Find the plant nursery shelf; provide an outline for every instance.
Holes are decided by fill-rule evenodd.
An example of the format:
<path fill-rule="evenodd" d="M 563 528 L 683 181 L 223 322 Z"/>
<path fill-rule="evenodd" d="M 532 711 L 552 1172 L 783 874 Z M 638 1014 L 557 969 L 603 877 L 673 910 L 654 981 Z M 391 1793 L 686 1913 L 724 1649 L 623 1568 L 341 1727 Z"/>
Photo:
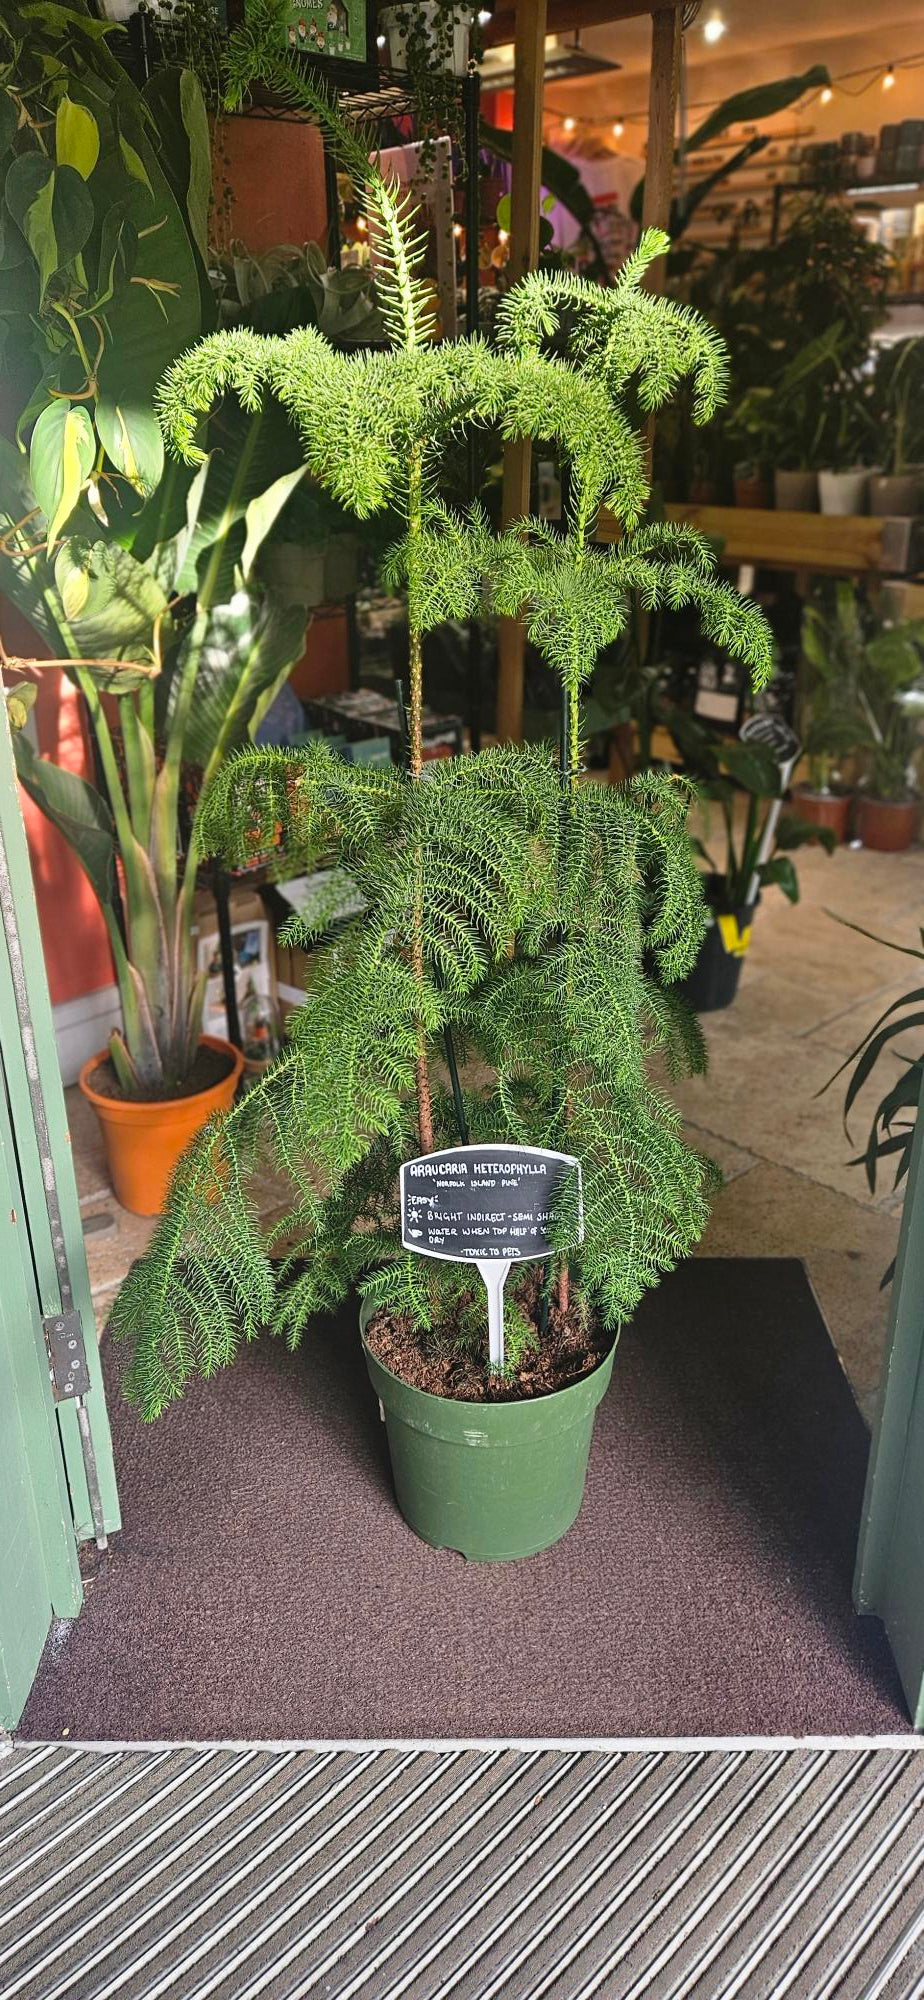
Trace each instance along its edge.
<path fill-rule="evenodd" d="M 667 519 L 691 522 L 705 534 L 721 540 L 724 565 L 754 563 L 777 569 L 823 572 L 838 575 L 907 573 L 908 523 L 869 516 L 831 516 L 815 513 L 676 503 L 664 508 Z M 611 515 L 601 515 L 598 539 L 608 543 L 619 539 L 620 525 Z"/>

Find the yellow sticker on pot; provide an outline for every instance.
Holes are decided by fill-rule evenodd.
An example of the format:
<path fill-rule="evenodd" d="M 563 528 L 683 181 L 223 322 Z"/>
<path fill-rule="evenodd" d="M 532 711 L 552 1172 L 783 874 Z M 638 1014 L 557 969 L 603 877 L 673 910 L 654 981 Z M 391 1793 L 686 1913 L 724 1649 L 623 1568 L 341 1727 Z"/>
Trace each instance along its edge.
<path fill-rule="evenodd" d="M 727 954 L 735 956 L 743 956 L 747 951 L 750 943 L 752 926 L 748 923 L 743 929 L 739 929 L 738 920 L 733 914 L 719 914 L 717 920 L 723 945 Z"/>

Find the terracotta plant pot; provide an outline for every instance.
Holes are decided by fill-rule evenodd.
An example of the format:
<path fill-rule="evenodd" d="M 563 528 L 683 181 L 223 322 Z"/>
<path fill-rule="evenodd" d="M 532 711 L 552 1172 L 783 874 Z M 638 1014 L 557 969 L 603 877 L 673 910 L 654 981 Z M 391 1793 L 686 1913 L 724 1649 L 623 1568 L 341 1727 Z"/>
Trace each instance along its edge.
<path fill-rule="evenodd" d="M 226 1077 L 202 1092 L 179 1098 L 149 1101 L 110 1098 L 95 1090 L 89 1080 L 96 1069 L 107 1061 L 108 1052 L 105 1048 L 85 1062 L 79 1074 L 79 1087 L 96 1112 L 101 1125 L 111 1181 L 117 1200 L 131 1213 L 147 1216 L 161 1213 L 171 1175 L 185 1147 L 216 1111 L 230 1109 L 244 1066 L 244 1056 L 227 1041 L 208 1035 L 201 1036 L 202 1045 L 228 1057 L 231 1066 Z"/>
<path fill-rule="evenodd" d="M 819 511 L 818 476 L 816 472 L 804 470 L 789 470 L 778 468 L 774 474 L 774 503 L 777 510 L 786 511 L 811 512 Z"/>
<path fill-rule="evenodd" d="M 842 472 L 827 470 L 819 472 L 818 477 L 820 508 L 822 514 L 833 516 L 851 516 L 863 514 L 866 510 L 869 474 L 865 468 L 855 468 Z"/>
<path fill-rule="evenodd" d="M 704 477 L 690 481 L 689 496 L 690 503 L 696 505 L 709 506 L 717 504 L 719 500 L 719 490 L 718 483 L 713 479 Z"/>
<path fill-rule="evenodd" d="M 856 832 L 864 847 L 875 851 L 890 852 L 904 851 L 913 843 L 917 828 L 920 803 L 916 800 L 888 801 L 860 796 L 857 803 Z"/>
<path fill-rule="evenodd" d="M 871 514 L 878 517 L 900 516 L 906 517 L 915 515 L 918 509 L 921 486 L 921 475 L 915 471 L 896 475 L 873 475 L 869 483 L 869 501 Z"/>
<path fill-rule="evenodd" d="M 770 505 L 770 493 L 767 481 L 761 476 L 740 476 L 736 475 L 733 482 L 734 503 L 737 507 L 753 509 L 767 509 Z"/>
<path fill-rule="evenodd" d="M 839 843 L 847 839 L 850 803 L 850 795 L 816 790 L 809 786 L 800 786 L 795 788 L 793 795 L 793 806 L 799 817 L 813 824 L 832 829 Z"/>

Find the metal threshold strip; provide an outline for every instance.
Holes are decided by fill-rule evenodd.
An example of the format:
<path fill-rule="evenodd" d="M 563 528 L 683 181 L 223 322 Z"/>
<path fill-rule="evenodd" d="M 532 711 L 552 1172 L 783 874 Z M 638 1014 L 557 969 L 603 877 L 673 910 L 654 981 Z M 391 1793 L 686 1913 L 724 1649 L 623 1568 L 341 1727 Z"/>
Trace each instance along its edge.
<path fill-rule="evenodd" d="M 495 2000 L 589 2000 L 596 1994 L 627 2000 L 784 2000 L 924 2000 L 924 1746 L 912 1737 L 863 1741 L 745 1742 L 122 1745 L 18 1744 L 0 1756 L 0 1994 L 46 2000 L 209 2000 L 298 2000 L 313 1993 L 331 2000 Z"/>

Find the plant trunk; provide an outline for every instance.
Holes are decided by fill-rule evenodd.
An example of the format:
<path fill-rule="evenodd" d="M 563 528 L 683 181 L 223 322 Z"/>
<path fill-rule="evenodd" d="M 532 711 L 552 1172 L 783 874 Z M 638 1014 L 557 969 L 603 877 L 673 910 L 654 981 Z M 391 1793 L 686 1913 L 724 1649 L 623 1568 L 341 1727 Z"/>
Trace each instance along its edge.
<path fill-rule="evenodd" d="M 415 614 L 414 538 L 419 536 L 422 525 L 422 471 L 416 457 L 411 463 L 409 487 L 409 666 L 408 763 L 411 783 L 419 783 L 422 775 L 422 729 L 423 683 L 422 632 Z M 421 1021 L 418 1027 L 418 1053 L 416 1063 L 416 1087 L 418 1107 L 418 1125 L 421 1150 L 427 1152 L 434 1150 L 434 1132 L 425 1025 Z M 424 855 L 419 849 L 416 866 L 416 889 L 411 952 L 414 978 L 422 988 L 425 974 L 423 934 Z"/>

